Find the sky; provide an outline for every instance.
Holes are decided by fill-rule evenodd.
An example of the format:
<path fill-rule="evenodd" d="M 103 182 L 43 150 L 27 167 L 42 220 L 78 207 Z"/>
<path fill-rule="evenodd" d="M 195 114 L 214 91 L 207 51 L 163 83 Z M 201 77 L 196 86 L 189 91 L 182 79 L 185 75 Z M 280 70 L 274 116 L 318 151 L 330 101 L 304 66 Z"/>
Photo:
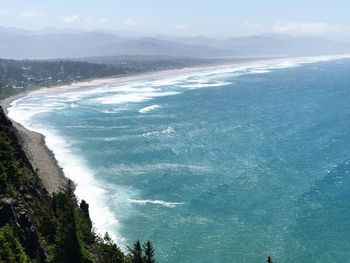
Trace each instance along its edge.
<path fill-rule="evenodd" d="M 251 35 L 257 35 L 267 33 L 280 33 L 294 35 L 312 35 L 325 36 L 333 39 L 350 41 L 350 0 L 242 0 L 238 1 L 234 0 L 0 0 L 0 27 L 14 27 L 35 30 L 51 27 L 60 28 L 68 28 L 92 30 L 100 29 L 118 31 L 130 31 L 145 34 L 154 34 L 188 36 L 206 36 L 229 37 Z"/>

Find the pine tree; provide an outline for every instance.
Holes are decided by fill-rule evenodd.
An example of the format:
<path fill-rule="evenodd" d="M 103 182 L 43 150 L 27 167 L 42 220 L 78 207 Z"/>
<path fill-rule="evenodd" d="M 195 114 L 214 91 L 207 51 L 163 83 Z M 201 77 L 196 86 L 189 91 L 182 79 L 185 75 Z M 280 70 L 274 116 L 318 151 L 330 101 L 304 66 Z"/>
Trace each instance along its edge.
<path fill-rule="evenodd" d="M 106 233 L 103 239 L 99 236 L 100 242 L 98 243 L 97 254 L 98 258 L 98 262 L 109 263 L 124 263 L 125 261 L 125 257 L 121 250 L 120 249 L 112 240 L 110 236 Z"/>
<path fill-rule="evenodd" d="M 139 240 L 138 240 L 134 243 L 133 248 L 134 249 L 130 249 L 130 254 L 131 252 L 132 259 L 131 263 L 143 263 L 142 249 L 141 244 Z"/>
<path fill-rule="evenodd" d="M 77 263 L 82 261 L 82 254 L 77 233 L 77 228 L 75 219 L 74 208 L 74 204 L 69 192 L 64 193 L 59 193 L 55 195 L 57 209 L 58 215 L 59 226 L 58 231 L 56 238 L 56 249 L 54 259 L 53 261 L 56 262 Z"/>
<path fill-rule="evenodd" d="M 150 241 L 146 241 L 143 245 L 143 249 L 144 253 L 145 254 L 143 258 L 144 258 L 144 263 L 154 263 L 156 262 L 155 258 L 154 260 L 155 250 L 151 242 Z"/>

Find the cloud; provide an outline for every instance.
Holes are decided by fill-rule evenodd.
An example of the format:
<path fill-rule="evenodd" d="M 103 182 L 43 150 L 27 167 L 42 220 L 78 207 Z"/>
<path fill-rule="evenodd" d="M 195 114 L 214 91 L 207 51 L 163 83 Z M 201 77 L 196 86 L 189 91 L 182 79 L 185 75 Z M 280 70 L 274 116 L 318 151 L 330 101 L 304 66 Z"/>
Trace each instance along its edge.
<path fill-rule="evenodd" d="M 95 24 L 104 24 L 108 21 L 107 18 L 101 18 L 97 20 L 96 19 Z"/>
<path fill-rule="evenodd" d="M 87 24 L 94 25 L 99 25 L 104 24 L 108 21 L 107 18 L 100 18 L 98 19 L 89 17 L 85 19 L 85 21 Z"/>
<path fill-rule="evenodd" d="M 248 21 L 244 21 L 246 22 L 243 22 L 244 29 L 245 28 L 249 30 L 254 32 L 255 33 L 261 33 L 265 31 L 266 30 L 266 26 L 265 28 L 262 24 L 254 23 L 252 23 Z"/>
<path fill-rule="evenodd" d="M 8 12 L 1 10 L 0 10 L 0 15 L 8 14 L 6 13 Z"/>
<path fill-rule="evenodd" d="M 143 21 L 138 21 L 134 19 L 130 18 L 128 18 L 124 20 L 124 24 L 128 26 L 136 26 L 143 23 L 141 22 Z"/>
<path fill-rule="evenodd" d="M 273 24 L 271 32 L 276 33 L 284 34 L 299 35 L 310 35 L 315 34 L 315 35 L 331 33 L 337 31 L 337 27 L 329 25 L 328 23 L 322 22 L 297 22 L 299 21 L 284 22 L 278 21 Z"/>
<path fill-rule="evenodd" d="M 60 15 L 59 17 L 63 22 L 68 23 L 74 22 L 78 20 L 79 18 L 80 17 L 76 14 L 71 14 L 73 15 Z"/>
<path fill-rule="evenodd" d="M 45 15 L 45 12 L 41 11 L 42 12 L 27 12 L 20 14 L 20 17 L 25 18 L 39 17 Z"/>
<path fill-rule="evenodd" d="M 346 24 L 336 23 L 330 23 L 319 21 L 310 22 L 300 21 L 277 21 L 271 24 L 263 24 L 247 22 L 242 23 L 243 33 L 248 34 L 262 34 L 266 33 L 281 34 L 285 34 L 297 36 L 317 35 L 320 36 L 339 36 L 344 35 L 350 33 L 350 25 Z"/>
<path fill-rule="evenodd" d="M 183 31 L 184 30 L 188 29 L 188 26 L 184 24 L 177 24 L 176 26 L 175 24 L 175 29 Z"/>

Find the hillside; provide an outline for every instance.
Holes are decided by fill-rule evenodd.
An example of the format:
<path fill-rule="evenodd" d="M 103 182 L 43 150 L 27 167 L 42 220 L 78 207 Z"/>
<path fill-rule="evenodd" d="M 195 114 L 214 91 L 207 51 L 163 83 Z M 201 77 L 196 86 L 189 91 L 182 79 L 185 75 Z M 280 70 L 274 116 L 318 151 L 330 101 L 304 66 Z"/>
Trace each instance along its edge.
<path fill-rule="evenodd" d="M 49 195 L 20 145 L 17 131 L 0 106 L 0 263 L 56 262 L 74 263 L 81 262 L 111 262 L 120 263 L 133 262 L 139 243 L 135 243 L 135 249 L 126 257 L 107 235 L 103 238 L 95 233 L 89 214 L 89 206 L 83 199 L 79 204 L 74 192 L 74 182 L 68 181 L 61 191 Z M 151 243 L 145 243 L 145 248 L 152 248 Z M 142 255 L 142 248 L 138 252 Z"/>
<path fill-rule="evenodd" d="M 18 60 L 0 59 L 0 100 L 19 93 L 40 87 L 45 87 L 72 83 L 72 82 L 90 79 L 139 73 L 143 72 L 156 71 L 164 69 L 171 69 L 197 65 L 214 63 L 217 61 L 198 59 L 176 59 L 172 57 L 145 57 L 141 59 L 133 57 L 92 57 L 83 59 L 86 61 L 74 60 Z"/>
<path fill-rule="evenodd" d="M 109 66 L 98 64 L 82 62 L 77 62 L 65 60 L 52 60 L 40 61 L 18 60 L 10 60 L 0 59 L 0 99 L 28 90 L 39 87 L 66 84 L 75 81 L 100 77 L 105 77 L 113 75 L 126 74 L 127 72 L 126 68 Z"/>
<path fill-rule="evenodd" d="M 78 207 L 76 196 L 74 196 L 74 186 L 70 181 L 62 191 L 50 196 L 42 185 L 18 141 L 16 131 L 11 122 L 5 115 L 0 106 L 0 262 L 110 262 L 123 262 L 124 255 L 108 238 L 104 240 L 97 236 L 93 231 L 92 224 L 89 218 L 88 206 L 83 200 Z M 114 261 L 107 261 L 113 257 Z"/>

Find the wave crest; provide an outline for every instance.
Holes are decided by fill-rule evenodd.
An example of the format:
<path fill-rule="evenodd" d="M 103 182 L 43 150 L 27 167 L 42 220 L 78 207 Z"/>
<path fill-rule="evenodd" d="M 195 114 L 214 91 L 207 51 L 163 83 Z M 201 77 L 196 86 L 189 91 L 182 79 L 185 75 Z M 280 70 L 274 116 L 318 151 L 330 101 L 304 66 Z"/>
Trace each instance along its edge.
<path fill-rule="evenodd" d="M 130 203 L 142 205 L 149 205 L 147 204 L 159 205 L 170 208 L 174 208 L 178 206 L 186 204 L 183 202 L 169 202 L 161 200 L 154 200 L 144 199 L 146 200 L 138 199 L 128 199 L 129 204 Z"/>
<path fill-rule="evenodd" d="M 147 113 L 154 110 L 161 108 L 161 106 L 157 104 L 154 105 L 145 107 L 139 110 L 139 113 Z"/>

